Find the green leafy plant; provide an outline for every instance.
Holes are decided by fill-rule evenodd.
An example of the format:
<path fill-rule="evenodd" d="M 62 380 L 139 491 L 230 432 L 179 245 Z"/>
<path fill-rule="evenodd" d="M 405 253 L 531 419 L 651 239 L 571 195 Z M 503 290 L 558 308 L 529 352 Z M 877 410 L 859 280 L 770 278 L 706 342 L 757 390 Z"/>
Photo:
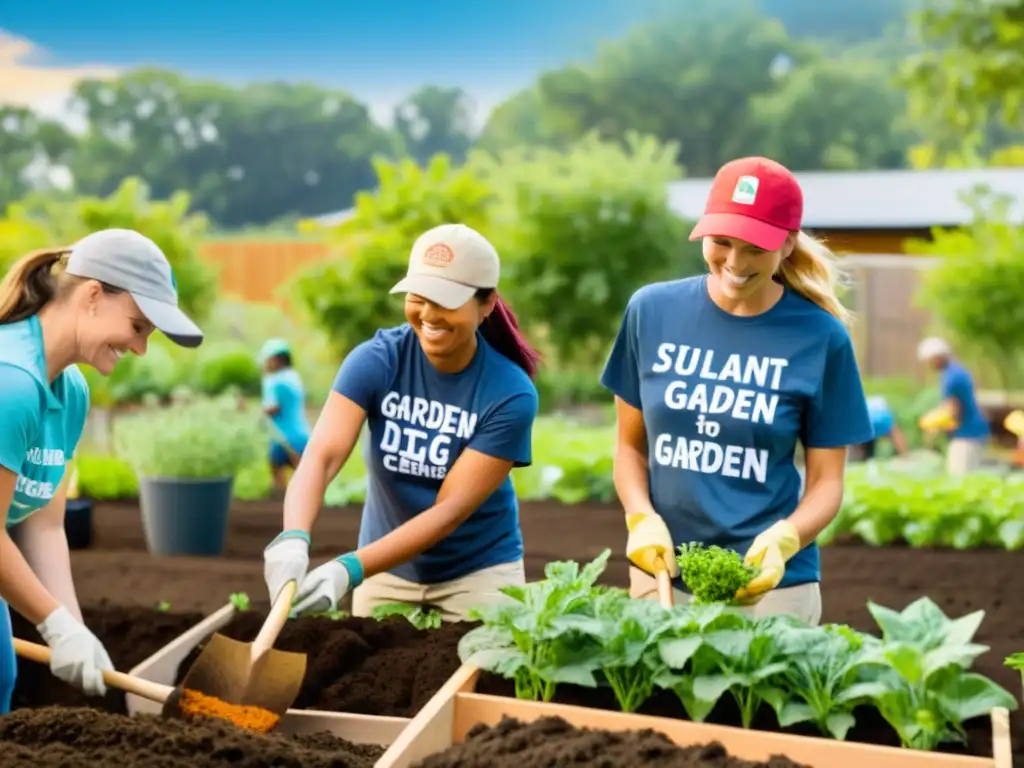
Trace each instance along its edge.
<path fill-rule="evenodd" d="M 745 564 L 742 558 L 737 552 L 716 546 L 707 546 L 697 543 L 679 545 L 679 554 L 677 558 L 683 581 L 691 591 L 696 602 L 701 603 L 731 602 L 736 592 L 747 585 L 758 573 L 760 569 Z"/>
<path fill-rule="evenodd" d="M 229 597 L 229 601 L 238 612 L 246 612 L 250 610 L 250 597 L 245 593 L 232 593 Z"/>
<path fill-rule="evenodd" d="M 118 454 L 131 463 L 139 475 L 151 477 L 183 478 L 218 478 L 232 476 L 259 456 L 263 449 L 264 441 L 257 413 L 240 411 L 236 398 L 226 397 L 215 399 L 200 399 L 166 408 L 146 408 L 132 415 L 121 417 L 114 425 L 114 442 Z"/>
<path fill-rule="evenodd" d="M 408 603 L 397 602 L 378 605 L 372 610 L 372 617 L 379 620 L 393 616 L 401 616 L 405 618 L 414 626 L 420 629 L 436 629 L 441 627 L 443 622 L 443 616 L 439 610 L 429 608 L 425 610 L 422 606 Z"/>
<path fill-rule="evenodd" d="M 823 735 L 843 740 L 854 724 L 857 707 L 874 707 L 894 727 L 904 747 L 931 750 L 945 741 L 965 739 L 964 722 L 999 707 L 1018 709 L 1015 698 L 992 681 L 969 670 L 975 658 L 988 648 L 971 642 L 984 614 L 980 611 L 955 619 L 948 618 L 930 599 L 922 598 L 899 612 L 870 603 L 868 607 L 882 631 L 882 639 L 841 625 L 807 626 L 790 616 L 771 616 L 756 620 L 724 602 L 685 604 L 666 609 L 653 600 L 632 600 L 625 590 L 595 585 L 609 554 L 608 550 L 582 569 L 573 562 L 550 563 L 544 580 L 505 590 L 509 603 L 476 608 L 470 615 L 483 623 L 462 638 L 458 651 L 461 661 L 513 680 L 518 698 L 551 700 L 558 684 L 611 688 L 622 711 L 637 711 L 657 688 L 675 692 L 693 722 L 704 721 L 726 693 L 736 701 L 742 725 L 750 729 L 759 710 L 769 705 L 781 726 L 812 721 Z M 1011 662 L 1024 666 L 1024 653 Z"/>

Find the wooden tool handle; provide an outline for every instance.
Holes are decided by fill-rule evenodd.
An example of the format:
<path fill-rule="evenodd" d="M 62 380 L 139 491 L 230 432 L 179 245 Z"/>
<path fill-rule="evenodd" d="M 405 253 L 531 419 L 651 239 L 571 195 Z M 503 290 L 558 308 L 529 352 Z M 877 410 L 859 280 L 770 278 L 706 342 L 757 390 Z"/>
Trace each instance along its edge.
<path fill-rule="evenodd" d="M 272 648 L 280 632 L 287 621 L 298 585 L 296 581 L 292 580 L 286 583 L 277 597 L 262 627 L 251 645 L 251 658 L 253 663 Z"/>
<path fill-rule="evenodd" d="M 172 686 L 164 685 L 112 670 L 103 670 L 102 674 L 104 681 L 107 685 L 142 697 L 155 702 L 162 703 L 166 700 L 173 690 Z M 19 638 L 13 638 L 15 652 L 19 656 L 43 664 L 49 665 L 51 657 L 51 651 L 47 646 L 31 643 Z"/>
<path fill-rule="evenodd" d="M 674 597 L 670 574 L 667 566 L 663 558 L 659 557 L 655 563 L 655 575 L 657 582 L 659 601 L 664 608 L 671 608 L 674 604 Z"/>

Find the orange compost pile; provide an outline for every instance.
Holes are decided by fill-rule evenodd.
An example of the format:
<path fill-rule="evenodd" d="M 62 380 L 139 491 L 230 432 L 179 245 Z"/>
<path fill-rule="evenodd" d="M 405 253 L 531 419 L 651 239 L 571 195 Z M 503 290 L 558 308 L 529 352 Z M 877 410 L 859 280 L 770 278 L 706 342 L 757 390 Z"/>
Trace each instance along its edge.
<path fill-rule="evenodd" d="M 234 705 L 193 690 L 183 689 L 178 707 L 186 714 L 225 720 L 243 729 L 263 733 L 271 731 L 278 723 L 279 717 L 268 710 L 256 706 Z"/>

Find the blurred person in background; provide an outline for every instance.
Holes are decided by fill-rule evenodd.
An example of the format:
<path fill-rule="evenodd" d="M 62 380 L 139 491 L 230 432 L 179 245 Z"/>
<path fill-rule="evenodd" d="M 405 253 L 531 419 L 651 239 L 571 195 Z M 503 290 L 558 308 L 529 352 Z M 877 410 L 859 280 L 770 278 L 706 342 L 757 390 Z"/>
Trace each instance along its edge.
<path fill-rule="evenodd" d="M 91 695 L 105 694 L 102 670 L 114 668 L 103 645 L 84 624 L 73 581 L 64 523 L 68 479 L 65 471 L 78 446 L 89 409 L 89 388 L 78 364 L 88 364 L 106 377 L 127 352 L 145 355 L 149 336 L 156 327 L 181 346 L 196 347 L 202 342 L 202 333 L 180 309 L 170 266 L 158 245 L 132 230 L 103 230 L 87 236 L 71 247 L 37 251 L 24 256 L 9 269 L 0 286 L 0 494 L 4 525 L 0 527 L 0 714 L 8 712 L 17 673 L 8 604 L 34 624 L 51 651 L 50 671 L 57 677 Z M 10 536 L 16 526 L 20 548 Z"/>
<path fill-rule="evenodd" d="M 268 457 L 276 493 L 282 493 L 287 485 L 286 469 L 296 469 L 309 438 L 311 430 L 305 411 L 306 394 L 300 374 L 293 366 L 292 350 L 284 339 L 270 339 L 265 342 L 259 354 L 259 360 L 264 372 L 261 383 L 263 412 L 271 428 Z"/>
<path fill-rule="evenodd" d="M 531 436 L 539 399 L 532 380 L 539 357 L 520 334 L 515 316 L 497 295 L 500 267 L 498 252 L 483 235 L 464 225 L 446 224 L 425 232 L 412 247 L 407 274 L 390 292 L 405 294 L 405 324 L 379 331 L 345 358 L 284 500 L 284 530 L 265 550 L 265 576 L 271 601 L 292 579 L 299 583 L 293 609 L 298 613 L 332 610 L 351 591 L 353 615 L 369 616 L 377 605 L 398 601 L 437 608 L 446 620 L 465 619 L 472 606 L 506 600 L 500 588 L 525 583 L 522 536 L 511 469 L 531 464 Z M 307 572 L 310 537 L 325 490 L 349 458 L 365 422 L 369 428 L 364 450 L 368 481 L 358 548 Z"/>
<path fill-rule="evenodd" d="M 714 178 L 704 214 L 689 238 L 701 240 L 708 274 L 644 286 L 632 296 L 600 381 L 614 394 L 618 420 L 613 482 L 625 511 L 631 594 L 642 599 L 656 595 L 655 571 L 664 563 L 675 580 L 677 601 L 688 601 L 675 558 L 678 545 L 691 542 L 733 549 L 762 570 L 735 598 L 752 615 L 790 614 L 812 626 L 821 618 L 820 559 L 815 537 L 833 520 L 841 504 L 848 446 L 870 441 L 874 434 L 847 324 L 850 315 L 837 297 L 838 275 L 831 252 L 801 230 L 803 193 L 795 177 L 783 166 L 766 158 L 750 157 L 726 163 Z M 805 447 L 805 489 L 793 459 L 798 441 Z"/>
<path fill-rule="evenodd" d="M 867 460 L 875 458 L 877 451 L 878 441 L 886 439 L 890 440 L 897 455 L 905 455 L 908 451 L 908 444 L 902 430 L 896 422 L 894 414 L 886 398 L 881 395 L 867 396 L 867 405 L 874 436 L 871 440 L 858 446 L 861 460 Z"/>
<path fill-rule="evenodd" d="M 991 434 L 990 427 L 977 402 L 973 378 L 967 369 L 955 359 L 951 348 L 945 340 L 935 337 L 929 337 L 919 342 L 917 354 L 919 360 L 939 372 L 942 403 L 921 418 L 920 425 L 930 442 L 940 431 L 949 435 L 946 459 L 947 472 L 951 475 L 965 475 L 978 469 L 983 463 Z"/>

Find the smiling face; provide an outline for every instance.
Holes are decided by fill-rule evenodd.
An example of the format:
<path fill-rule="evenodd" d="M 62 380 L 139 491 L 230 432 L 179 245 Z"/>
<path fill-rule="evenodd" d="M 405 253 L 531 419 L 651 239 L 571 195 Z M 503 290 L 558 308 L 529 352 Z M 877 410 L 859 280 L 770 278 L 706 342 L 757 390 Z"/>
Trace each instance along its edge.
<path fill-rule="evenodd" d="M 703 238 L 703 254 L 711 274 L 711 289 L 729 301 L 746 303 L 754 307 L 765 302 L 770 303 L 779 291 L 779 285 L 773 279 L 782 261 L 792 253 L 796 240 L 795 235 L 790 235 L 778 250 L 768 251 L 743 240 L 722 236 L 707 236 Z"/>
<path fill-rule="evenodd" d="M 443 370 L 450 369 L 456 371 L 468 364 L 476 350 L 476 331 L 493 309 L 496 295 L 492 294 L 485 302 L 473 297 L 457 309 L 447 309 L 416 294 L 407 294 L 405 304 L 405 316 L 418 338 L 424 352 L 434 365 Z"/>
<path fill-rule="evenodd" d="M 146 353 L 149 338 L 155 327 L 143 314 L 130 294 L 123 292 L 109 292 L 98 281 L 90 280 L 77 288 L 74 301 L 80 311 L 77 336 L 80 361 L 91 366 L 104 375 L 109 375 L 120 358 L 130 351 L 140 356 Z"/>

